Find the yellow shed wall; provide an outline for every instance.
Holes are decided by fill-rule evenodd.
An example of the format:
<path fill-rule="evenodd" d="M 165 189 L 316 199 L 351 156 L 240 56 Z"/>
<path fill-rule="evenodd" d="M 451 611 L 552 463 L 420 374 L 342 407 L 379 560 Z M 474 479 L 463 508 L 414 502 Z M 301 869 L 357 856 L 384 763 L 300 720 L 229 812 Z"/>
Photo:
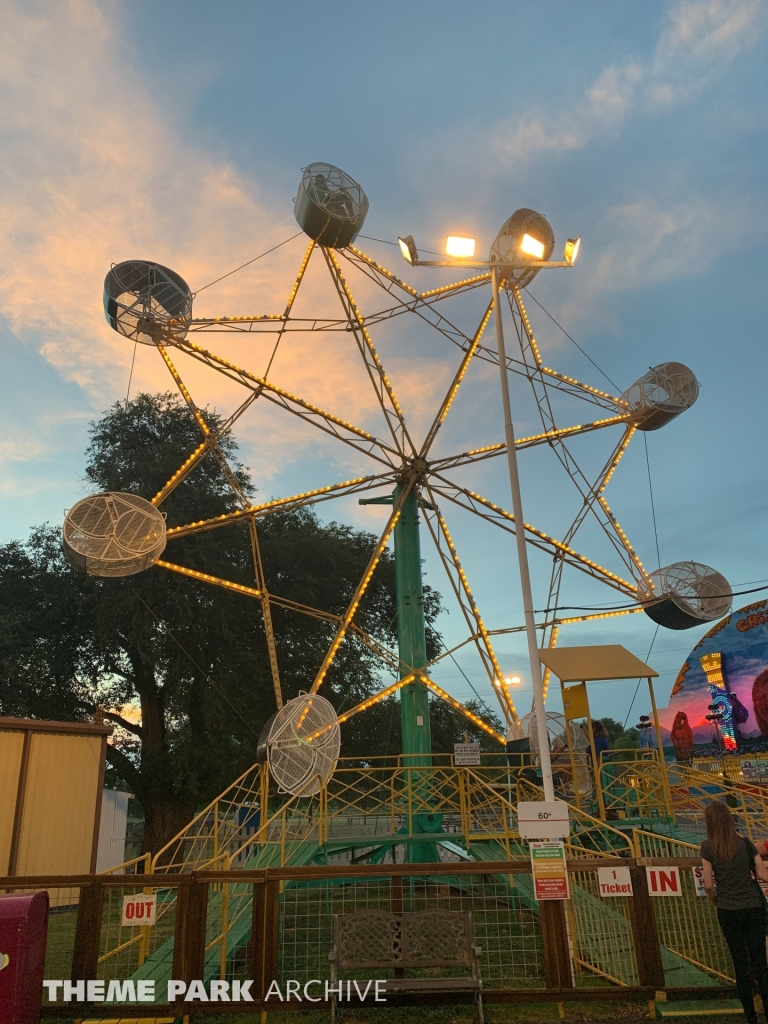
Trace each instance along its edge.
<path fill-rule="evenodd" d="M 4 731 L 0 732 L 0 873 L 5 874 L 8 870 L 20 770 L 25 733 L 21 731 Z"/>
<path fill-rule="evenodd" d="M 91 857 L 97 800 L 100 796 L 99 787 L 102 737 L 47 733 L 34 733 L 32 739 L 28 779 L 22 824 L 17 875 L 74 874 L 89 872 Z"/>

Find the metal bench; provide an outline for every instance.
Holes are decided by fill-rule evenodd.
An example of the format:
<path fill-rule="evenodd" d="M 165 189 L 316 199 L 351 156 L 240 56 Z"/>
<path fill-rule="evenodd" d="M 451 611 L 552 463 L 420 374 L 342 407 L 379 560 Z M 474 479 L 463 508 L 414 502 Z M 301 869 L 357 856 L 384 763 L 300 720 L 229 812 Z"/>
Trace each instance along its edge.
<path fill-rule="evenodd" d="M 482 983 L 479 960 L 483 950 L 474 944 L 471 914 L 437 909 L 428 909 L 422 911 L 398 914 L 379 910 L 362 910 L 347 914 L 334 916 L 333 947 L 329 955 L 332 985 L 336 989 L 340 971 L 370 970 L 395 971 L 397 976 L 386 979 L 384 994 L 447 992 L 473 992 L 478 1024 L 484 1024 L 482 998 Z M 404 977 L 407 970 L 462 967 L 470 971 L 470 975 L 455 977 Z M 331 995 L 331 1021 L 337 1024 L 337 996 Z"/>

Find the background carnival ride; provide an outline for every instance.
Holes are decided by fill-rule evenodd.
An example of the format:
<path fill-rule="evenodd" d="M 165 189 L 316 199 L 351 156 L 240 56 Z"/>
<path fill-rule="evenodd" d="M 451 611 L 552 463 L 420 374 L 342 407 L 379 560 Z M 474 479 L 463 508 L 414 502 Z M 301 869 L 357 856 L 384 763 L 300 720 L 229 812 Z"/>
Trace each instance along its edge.
<path fill-rule="evenodd" d="M 432 754 L 429 725 L 429 695 L 444 700 L 504 746 L 506 738 L 434 682 L 426 655 L 421 571 L 420 518 L 446 572 L 491 687 L 510 734 L 520 734 L 520 720 L 493 647 L 493 637 L 479 611 L 444 515 L 447 507 L 468 511 L 501 531 L 501 540 L 519 528 L 511 513 L 455 479 L 460 469 L 505 454 L 504 442 L 439 456 L 436 441 L 467 373 L 478 360 L 499 365 L 495 352 L 482 343 L 494 303 L 483 298 L 480 319 L 467 331 L 448 318 L 447 300 L 486 288 L 490 271 L 420 292 L 353 245 L 369 206 L 362 188 L 339 169 L 316 163 L 304 170 L 294 212 L 310 240 L 283 312 L 242 317 L 192 317 L 193 294 L 179 274 L 148 260 L 115 265 L 106 276 L 104 298 L 108 323 L 129 340 L 155 347 L 199 426 L 202 442 L 150 502 L 129 494 L 95 494 L 70 509 L 64 525 L 64 547 L 73 564 L 97 576 L 121 576 L 155 567 L 240 593 L 261 606 L 277 710 L 264 737 L 265 764 L 254 765 L 165 848 L 132 865 L 166 871 L 323 862 L 494 860 L 526 852 L 516 829 L 516 801 L 541 798 L 532 770 L 512 771 L 502 755 L 474 768 L 457 768 L 449 755 Z M 528 381 L 542 429 L 515 442 L 518 450 L 547 446 L 577 490 L 577 512 L 560 540 L 525 522 L 525 541 L 552 560 L 546 616 L 537 624 L 545 646 L 554 646 L 562 624 L 642 611 L 661 624 L 677 630 L 719 618 L 730 607 L 730 589 L 722 575 L 696 562 L 679 563 L 647 572 L 607 502 L 605 491 L 636 430 L 656 430 L 691 406 L 699 394 L 695 375 L 681 363 L 661 363 L 616 397 L 545 366 L 523 302 L 522 290 L 553 252 L 554 236 L 543 217 L 526 210 L 515 213 L 500 231 L 491 254 L 514 253 L 514 271 L 500 259 L 500 291 L 505 295 L 517 345 L 506 370 Z M 242 386 L 246 397 L 225 422 L 228 428 L 257 400 L 277 406 L 372 461 L 372 473 L 256 505 L 244 494 L 175 363 L 180 353 Z M 374 491 L 365 501 L 388 506 L 387 522 L 346 611 L 337 616 L 283 599 L 268 588 L 259 556 L 258 521 L 265 516 L 334 498 Z M 569 849 L 575 855 L 642 848 L 643 825 L 679 839 L 681 820 L 696 832 L 709 791 L 693 776 L 672 787 L 657 751 L 626 752 L 597 772 L 607 822 L 583 810 L 578 772 L 561 771 L 562 796 L 576 798 Z M 267 332 L 286 345 L 294 331 L 339 332 L 339 359 L 357 351 L 380 411 L 383 437 L 370 432 L 213 352 L 200 335 Z M 414 437 L 370 333 L 404 316 L 429 326 L 458 351 L 454 374 L 422 438 Z M 285 703 L 272 626 L 273 604 L 328 621 L 333 637 L 309 692 Z M 175 538 L 246 522 L 253 554 L 254 586 L 232 583 L 162 557 Z M 403 730 L 402 757 L 364 766 L 338 761 L 338 725 L 399 691 Z M 352 638 L 373 650 L 396 681 L 338 717 L 319 692 L 341 644 Z M 165 499 L 205 456 L 216 458 L 241 507 L 213 520 L 167 526 L 160 507 Z M 399 651 L 391 651 L 356 625 L 355 613 L 390 537 L 394 537 Z M 572 617 L 557 614 L 566 565 L 614 589 L 627 605 L 619 610 Z M 311 260 L 322 263 L 341 307 L 336 318 L 295 318 L 292 310 Z M 212 955 L 223 962 L 238 945 L 237 920 L 243 921 L 247 898 L 222 898 Z M 586 473 L 571 447 L 576 437 L 599 431 L 618 432 L 597 475 Z M 597 523 L 609 542 L 616 571 L 576 551 L 575 540 L 587 520 Z M 730 782 L 748 827 L 767 816 L 759 797 L 737 782 Z M 562 426 L 556 402 L 564 397 L 586 403 L 590 410 L 581 423 Z M 385 300 L 364 315 L 353 296 L 348 278 L 356 277 Z M 167 952 L 151 956 L 140 969 L 160 978 Z M 286 798 L 269 799 L 270 772 Z"/>

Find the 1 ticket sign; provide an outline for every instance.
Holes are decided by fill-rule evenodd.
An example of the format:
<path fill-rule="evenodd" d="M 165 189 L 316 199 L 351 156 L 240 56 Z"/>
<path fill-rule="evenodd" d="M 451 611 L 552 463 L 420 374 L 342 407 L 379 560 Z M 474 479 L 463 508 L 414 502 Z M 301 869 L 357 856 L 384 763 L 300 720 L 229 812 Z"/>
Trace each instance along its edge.
<path fill-rule="evenodd" d="M 121 925 L 125 927 L 136 926 L 151 926 L 155 923 L 157 894 L 135 894 L 123 896 Z"/>
<path fill-rule="evenodd" d="M 570 835 L 570 824 L 568 806 L 564 801 L 554 801 L 524 802 L 517 803 L 518 827 L 521 838 L 528 839 L 561 839 Z"/>
<path fill-rule="evenodd" d="M 480 747 L 479 743 L 454 743 L 454 762 L 455 766 L 478 766 L 481 764 L 480 755 Z"/>
<path fill-rule="evenodd" d="M 598 868 L 598 879 L 600 896 L 606 898 L 625 896 L 633 896 L 633 891 L 630 872 L 628 867 L 619 867 L 615 868 Z"/>
<path fill-rule="evenodd" d="M 563 842 L 534 842 L 530 843 L 531 860 L 534 885 L 534 897 L 537 901 L 550 900 L 565 900 L 570 898 L 568 873 Z"/>

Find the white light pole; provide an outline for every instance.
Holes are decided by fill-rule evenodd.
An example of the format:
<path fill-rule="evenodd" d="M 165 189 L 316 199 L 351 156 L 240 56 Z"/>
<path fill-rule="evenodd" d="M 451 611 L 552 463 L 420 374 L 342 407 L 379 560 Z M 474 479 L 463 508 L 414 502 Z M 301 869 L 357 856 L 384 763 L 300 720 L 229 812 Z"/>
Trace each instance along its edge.
<path fill-rule="evenodd" d="M 519 476 L 513 424 L 499 291 L 498 268 L 492 265 L 491 276 L 493 292 L 493 303 L 505 430 L 505 436 L 521 587 L 537 729 L 545 801 L 555 801 L 540 661 L 539 657 L 526 543 Z"/>
<path fill-rule="evenodd" d="M 499 292 L 499 271 L 564 268 L 573 267 L 579 248 L 581 238 L 568 238 L 565 244 L 562 263 L 543 260 L 545 245 L 534 237 L 524 234 L 519 244 L 519 252 L 533 258 L 511 263 L 473 260 L 476 240 L 449 235 L 447 253 L 457 258 L 445 261 L 420 261 L 412 235 L 398 240 L 403 256 L 413 266 L 452 267 L 460 266 L 490 268 L 493 293 L 493 303 L 504 420 L 505 436 L 523 605 L 541 765 L 545 801 L 555 801 L 540 659 L 539 656 L 525 534 L 521 494 L 513 425 Z"/>

